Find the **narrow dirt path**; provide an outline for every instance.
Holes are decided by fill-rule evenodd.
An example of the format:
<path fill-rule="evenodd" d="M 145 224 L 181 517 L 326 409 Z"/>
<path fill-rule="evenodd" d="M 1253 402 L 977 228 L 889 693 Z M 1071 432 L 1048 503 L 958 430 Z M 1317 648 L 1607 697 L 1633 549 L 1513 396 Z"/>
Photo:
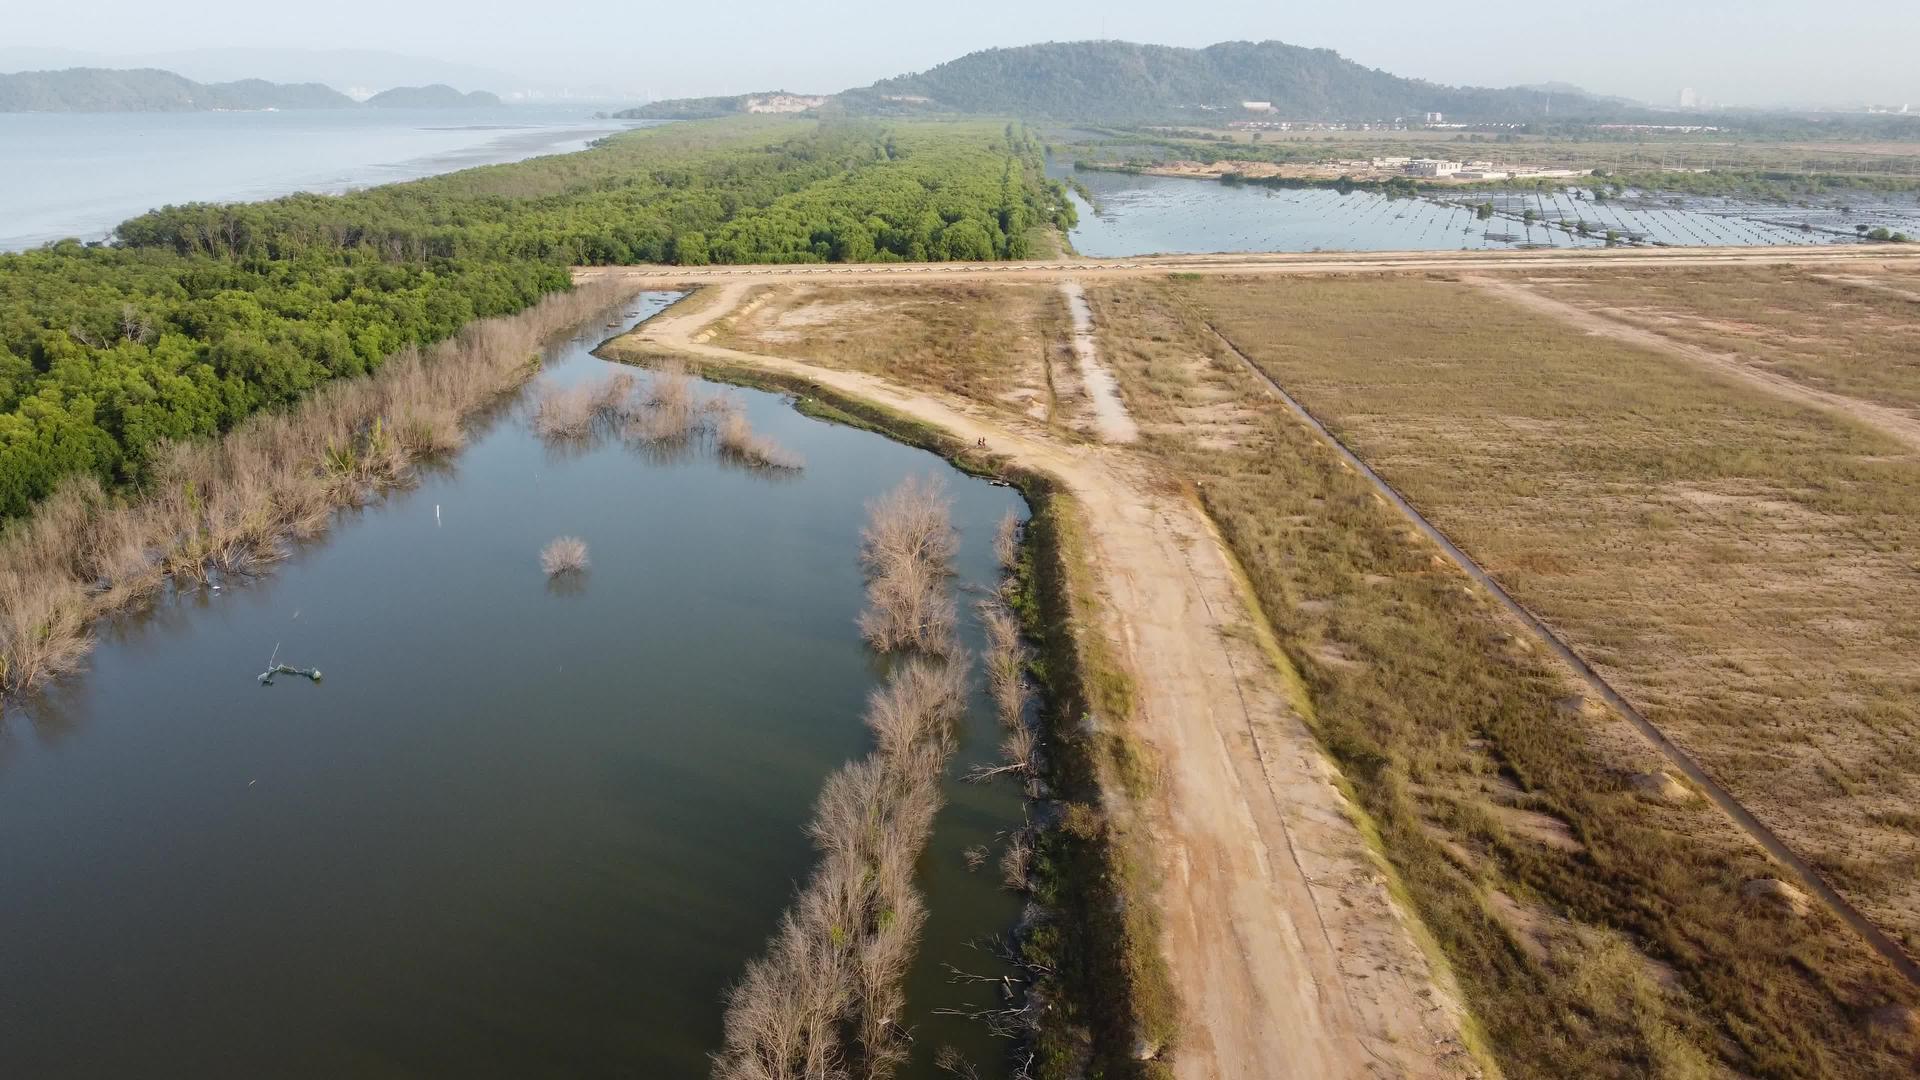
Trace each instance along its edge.
<path fill-rule="evenodd" d="M 1078 281 L 1063 281 L 1059 287 L 1068 304 L 1073 328 L 1073 348 L 1084 385 L 1092 402 L 1096 433 L 1102 441 L 1110 443 L 1134 443 L 1140 438 L 1138 428 L 1123 404 L 1117 380 L 1099 359 L 1092 314 L 1082 286 Z"/>
<path fill-rule="evenodd" d="M 1164 761 L 1163 805 L 1146 808 L 1161 862 L 1165 950 L 1185 1011 L 1174 1071 L 1187 1080 L 1478 1076 L 1479 1069 L 1463 1047 L 1456 996 L 1418 948 L 1332 781 L 1333 772 L 1307 728 L 1287 706 L 1278 675 L 1260 644 L 1264 626 L 1248 607 L 1234 568 L 1204 514 L 1128 450 L 1059 442 L 1037 424 L 960 399 L 903 387 L 878 377 L 711 345 L 707 328 L 741 302 L 748 286 L 730 282 L 698 309 L 676 317 L 671 308 L 632 335 L 645 343 L 700 359 L 793 374 L 915 417 L 1056 478 L 1081 504 L 1104 594 L 1102 630 L 1117 644 L 1138 684 L 1140 730 Z"/>
<path fill-rule="evenodd" d="M 1683 359 L 1758 387 L 1777 396 L 1805 404 L 1838 411 L 1885 434 L 1913 449 L 1920 449 L 1920 420 L 1898 409 L 1846 395 L 1822 390 L 1749 364 L 1736 354 L 1724 353 L 1682 342 L 1545 294 L 1517 282 L 1469 274 L 1461 280 L 1494 295 L 1592 334 Z"/>

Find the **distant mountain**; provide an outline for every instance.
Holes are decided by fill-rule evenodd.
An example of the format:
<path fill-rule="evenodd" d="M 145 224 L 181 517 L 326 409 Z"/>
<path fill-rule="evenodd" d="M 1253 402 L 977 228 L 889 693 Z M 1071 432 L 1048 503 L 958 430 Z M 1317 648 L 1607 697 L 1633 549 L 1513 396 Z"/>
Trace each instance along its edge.
<path fill-rule="evenodd" d="M 615 118 L 628 119 L 678 120 L 704 119 L 746 113 L 796 113 L 819 107 L 834 99 L 829 96 L 797 95 L 784 90 L 753 94 L 665 100 L 614 113 Z"/>
<path fill-rule="evenodd" d="M 1455 87 L 1404 78 L 1357 64 L 1330 50 L 1302 48 L 1279 42 L 1225 42 L 1198 50 L 1104 40 L 1045 44 L 977 51 L 924 72 L 889 79 L 838 96 L 847 108 L 867 112 L 954 111 L 1093 122 L 1196 121 L 1213 114 L 1243 115 L 1243 102 L 1270 103 L 1274 119 L 1345 121 L 1381 120 L 1443 111 L 1450 119 L 1517 120 L 1614 112 L 1617 108 L 1583 92 Z"/>
<path fill-rule="evenodd" d="M 499 97 L 487 91 L 475 91 L 464 94 L 444 83 L 417 87 L 399 87 L 380 92 L 367 99 L 365 104 L 372 107 L 439 109 L 497 107 L 504 104 Z"/>
<path fill-rule="evenodd" d="M 0 44 L 0 72 L 88 67 L 124 69 L 153 68 L 174 72 L 204 83 L 218 83 L 262 75 L 293 83 L 317 82 L 346 91 L 431 83 L 502 88 L 518 85 L 515 77 L 486 66 L 372 49 L 312 49 L 293 47 L 217 47 L 120 53 L 87 49 L 62 49 Z"/>
<path fill-rule="evenodd" d="M 279 84 L 260 79 L 243 79 L 232 82 L 209 84 L 208 89 L 214 92 L 216 99 L 234 103 L 219 107 L 234 108 L 318 109 L 355 107 L 357 103 L 349 96 L 319 83 Z"/>
<path fill-rule="evenodd" d="M 354 107 L 351 99 L 321 84 L 278 84 L 256 79 L 203 85 L 168 71 L 153 69 L 120 70 L 93 68 L 74 68 L 63 70 L 0 74 L 0 112 L 95 112 L 114 111 L 155 112 Z"/>

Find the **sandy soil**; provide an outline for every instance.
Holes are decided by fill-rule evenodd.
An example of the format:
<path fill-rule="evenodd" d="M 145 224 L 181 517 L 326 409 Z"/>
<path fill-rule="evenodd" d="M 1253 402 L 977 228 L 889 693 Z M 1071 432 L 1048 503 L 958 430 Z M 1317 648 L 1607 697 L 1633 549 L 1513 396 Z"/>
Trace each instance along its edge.
<path fill-rule="evenodd" d="M 1457 995 L 1422 953 L 1332 781 L 1333 770 L 1283 694 L 1265 625 L 1256 617 L 1221 541 L 1197 507 L 1125 448 L 1083 445 L 1050 437 L 1044 427 L 949 396 L 905 388 L 874 376 L 724 348 L 708 343 L 706 329 L 742 299 L 746 283 L 721 285 L 713 302 L 681 316 L 668 311 L 635 332 L 641 343 L 711 360 L 791 373 L 919 418 L 1056 478 L 1081 502 L 1104 593 L 1104 627 L 1132 671 L 1140 694 L 1140 731 L 1164 761 L 1163 805 L 1139 808 L 1153 826 L 1163 873 L 1164 946 L 1185 1011 L 1174 1070 L 1182 1078 L 1458 1077 L 1480 1075 L 1462 1043 Z"/>
<path fill-rule="evenodd" d="M 1827 391 L 1750 364 L 1735 354 L 1723 353 L 1676 340 L 1607 316 L 1602 312 L 1572 304 L 1544 294 L 1519 282 L 1471 275 L 1463 280 L 1522 306 L 1592 334 L 1607 337 L 1639 347 L 1682 358 L 1749 383 L 1778 396 L 1806 404 L 1839 411 L 1915 449 L 1920 449 L 1920 421 L 1903 411 L 1851 396 Z"/>
<path fill-rule="evenodd" d="M 1073 348 L 1082 381 L 1091 399 L 1095 433 L 1102 441 L 1112 443 L 1132 443 L 1139 439 L 1139 430 L 1123 404 L 1116 379 L 1100 361 L 1093 326 L 1092 314 L 1081 285 L 1076 281 L 1061 282 L 1061 290 L 1066 299 L 1073 324 Z"/>

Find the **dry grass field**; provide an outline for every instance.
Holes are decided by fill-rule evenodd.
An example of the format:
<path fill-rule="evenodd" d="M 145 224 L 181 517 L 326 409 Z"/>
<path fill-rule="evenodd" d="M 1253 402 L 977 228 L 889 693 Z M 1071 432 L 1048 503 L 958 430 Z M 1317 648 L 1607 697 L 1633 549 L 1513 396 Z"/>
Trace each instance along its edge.
<path fill-rule="evenodd" d="M 1462 284 L 1379 278 L 1112 285 L 1091 291 L 1103 344 L 1154 451 L 1195 484 L 1243 564 L 1301 679 L 1301 696 L 1430 933 L 1456 970 L 1497 1057 L 1510 1075 L 1887 1076 L 1912 1068 L 1911 988 L 1836 919 L 1766 899 L 1769 863 L 1727 820 L 1659 772 L 1661 760 L 1613 714 L 1581 700 L 1573 683 L 1277 404 L 1206 325 L 1214 321 L 1570 638 L 1887 926 L 1914 933 L 1914 658 L 1916 465 L 1879 437 L 1656 356 L 1585 338 Z"/>
<path fill-rule="evenodd" d="M 1913 952 L 1920 944 L 1920 717 L 1920 456 L 1833 413 L 1792 403 L 1669 357 L 1565 331 L 1552 321 L 1448 281 L 1328 282 L 1268 289 L 1205 287 L 1194 296 L 1223 332 L 1265 367 L 1522 600 L 1562 630 L 1582 655 Z"/>
<path fill-rule="evenodd" d="M 1767 268 L 1657 271 L 1630 275 L 1602 272 L 1567 274 L 1525 282 L 1529 288 L 1679 342 L 1724 354 L 1814 387 L 1900 409 L 1920 418 L 1920 278 L 1910 274 L 1842 272 L 1813 269 Z"/>
<path fill-rule="evenodd" d="M 1069 378 L 1073 363 L 1065 350 L 1068 316 L 1058 290 L 1044 285 L 1005 286 L 961 283 L 947 286 L 780 286 L 761 291 L 719 329 L 717 343 L 746 350 L 810 361 L 821 365 L 904 379 L 1013 409 L 1038 420 L 1051 421 L 1072 400 L 1076 387 L 1054 383 Z"/>

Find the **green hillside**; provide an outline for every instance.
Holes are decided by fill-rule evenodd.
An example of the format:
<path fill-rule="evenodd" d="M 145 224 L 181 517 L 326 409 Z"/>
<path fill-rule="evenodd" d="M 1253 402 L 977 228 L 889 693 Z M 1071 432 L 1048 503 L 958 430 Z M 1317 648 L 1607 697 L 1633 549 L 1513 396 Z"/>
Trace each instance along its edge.
<path fill-rule="evenodd" d="M 1469 119 L 1530 119 L 1549 114 L 1559 117 L 1619 109 L 1581 92 L 1455 87 L 1409 79 L 1359 65 L 1330 50 L 1304 48 L 1277 42 L 1228 42 L 1197 49 L 1103 41 L 1040 44 L 975 52 L 923 72 L 894 78 L 840 96 L 849 108 L 867 112 L 933 110 L 1095 122 L 1194 121 L 1216 112 L 1240 116 L 1242 101 L 1271 102 L 1279 119 L 1378 121 L 1438 111 Z"/>

